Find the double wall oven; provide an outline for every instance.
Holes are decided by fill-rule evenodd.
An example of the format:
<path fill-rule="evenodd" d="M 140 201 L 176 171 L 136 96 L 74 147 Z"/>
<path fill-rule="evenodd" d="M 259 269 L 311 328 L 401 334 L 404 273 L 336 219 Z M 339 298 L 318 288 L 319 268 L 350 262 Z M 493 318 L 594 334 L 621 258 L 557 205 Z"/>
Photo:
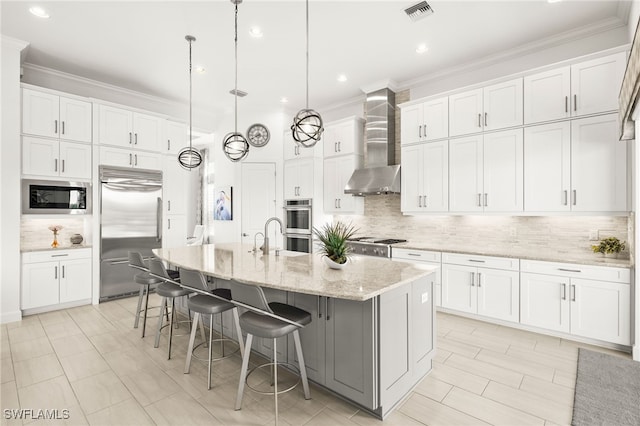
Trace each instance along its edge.
<path fill-rule="evenodd" d="M 284 208 L 285 228 L 284 232 L 285 248 L 286 250 L 310 253 L 312 252 L 312 232 L 313 228 L 312 213 L 312 199 L 293 199 L 291 200 L 285 200 L 283 210 Z"/>

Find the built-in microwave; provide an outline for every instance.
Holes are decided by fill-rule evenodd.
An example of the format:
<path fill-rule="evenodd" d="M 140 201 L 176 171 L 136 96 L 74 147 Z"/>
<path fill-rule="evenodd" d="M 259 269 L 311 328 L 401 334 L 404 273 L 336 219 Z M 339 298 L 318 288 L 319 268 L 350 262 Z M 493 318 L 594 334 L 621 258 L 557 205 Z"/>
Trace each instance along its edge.
<path fill-rule="evenodd" d="M 88 182 L 53 181 L 22 179 L 22 214 L 90 214 L 92 205 L 91 198 L 91 184 Z"/>
<path fill-rule="evenodd" d="M 312 234 L 312 199 L 293 199 L 291 200 L 285 200 L 284 208 L 285 224 L 285 234 Z"/>

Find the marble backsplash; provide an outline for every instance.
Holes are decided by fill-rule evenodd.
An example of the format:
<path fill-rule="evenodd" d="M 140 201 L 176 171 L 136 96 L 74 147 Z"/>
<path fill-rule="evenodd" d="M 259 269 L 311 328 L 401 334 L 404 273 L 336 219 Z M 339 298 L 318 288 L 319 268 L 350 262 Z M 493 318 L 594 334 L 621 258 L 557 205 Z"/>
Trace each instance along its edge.
<path fill-rule="evenodd" d="M 400 209 L 400 195 L 365 196 L 365 215 L 334 216 L 336 219 L 353 223 L 359 230 L 358 235 L 366 235 L 406 239 L 410 242 L 445 247 L 456 247 L 461 250 L 478 250 L 490 252 L 504 252 L 508 254 L 509 247 L 515 246 L 533 253 L 537 252 L 559 256 L 570 254 L 574 257 L 593 256 L 590 246 L 598 242 L 588 240 L 590 231 L 599 230 L 599 238 L 614 236 L 627 242 L 628 249 L 619 256 L 627 259 L 633 248 L 628 246 L 631 240 L 633 220 L 632 216 L 496 216 L 489 215 L 466 216 L 404 216 Z"/>
<path fill-rule="evenodd" d="M 53 239 L 53 232 L 48 229 L 49 226 L 55 225 L 59 225 L 63 227 L 58 233 L 59 248 L 66 248 L 72 245 L 69 238 L 76 233 L 83 235 L 84 241 L 80 244 L 84 246 L 89 245 L 88 231 L 85 228 L 85 219 L 81 218 L 70 217 L 70 218 L 55 219 L 47 218 L 22 218 L 21 223 L 21 251 L 35 250 L 49 248 Z"/>

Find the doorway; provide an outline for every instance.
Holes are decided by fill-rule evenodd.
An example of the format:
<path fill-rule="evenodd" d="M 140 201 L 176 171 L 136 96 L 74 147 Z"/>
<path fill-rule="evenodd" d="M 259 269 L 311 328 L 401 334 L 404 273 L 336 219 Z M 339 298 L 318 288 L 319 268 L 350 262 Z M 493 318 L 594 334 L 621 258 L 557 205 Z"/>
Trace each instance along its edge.
<path fill-rule="evenodd" d="M 242 195 L 241 200 L 242 207 L 241 214 L 241 242 L 253 245 L 254 237 L 257 232 L 264 232 L 264 226 L 267 219 L 276 215 L 276 168 L 275 163 L 242 163 L 241 176 Z M 279 229 L 275 226 L 270 228 L 270 237 L 273 247 L 283 247 Z M 258 236 L 258 248 L 262 243 L 262 239 Z"/>

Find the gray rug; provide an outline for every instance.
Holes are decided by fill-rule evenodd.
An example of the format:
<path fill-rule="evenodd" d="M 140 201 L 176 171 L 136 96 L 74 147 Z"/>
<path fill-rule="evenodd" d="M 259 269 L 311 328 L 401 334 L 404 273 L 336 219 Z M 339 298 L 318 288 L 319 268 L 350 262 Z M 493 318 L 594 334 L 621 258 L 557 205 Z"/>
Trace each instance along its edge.
<path fill-rule="evenodd" d="M 577 373 L 574 402 L 572 425 L 576 426 L 599 425 L 640 425 L 640 363 L 627 359 L 579 348 Z"/>

